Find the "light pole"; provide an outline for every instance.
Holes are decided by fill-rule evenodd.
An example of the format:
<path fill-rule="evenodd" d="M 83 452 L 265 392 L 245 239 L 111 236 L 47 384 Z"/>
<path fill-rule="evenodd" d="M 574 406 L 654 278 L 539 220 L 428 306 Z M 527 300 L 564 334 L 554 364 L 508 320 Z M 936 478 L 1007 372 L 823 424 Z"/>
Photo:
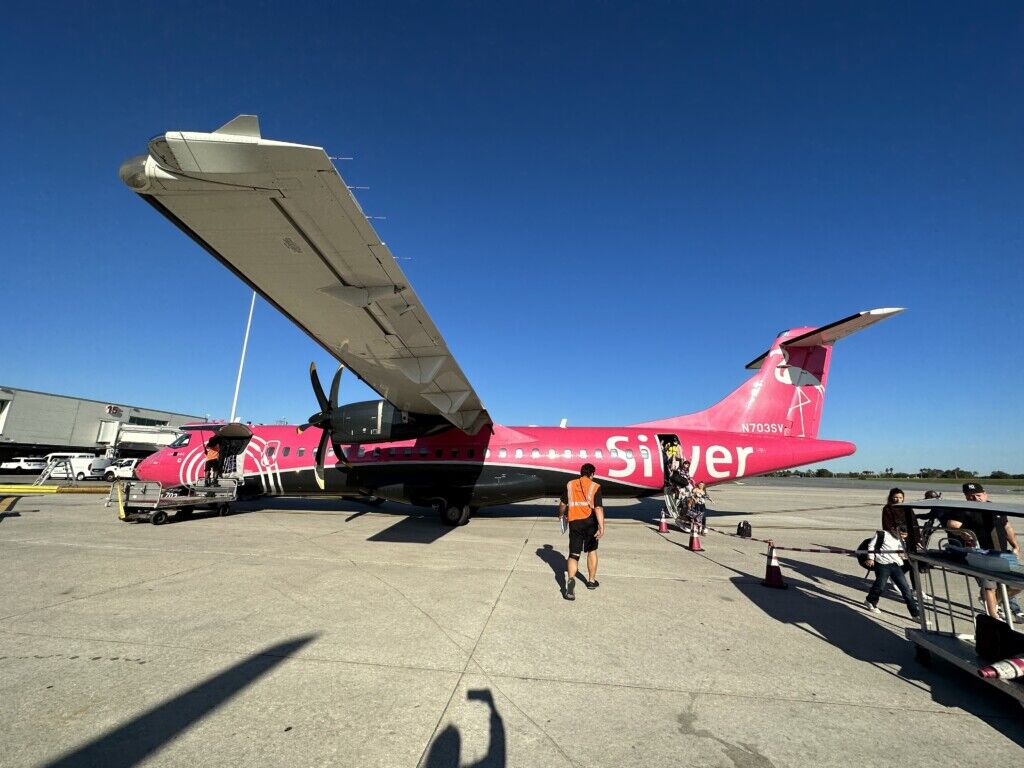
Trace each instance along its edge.
<path fill-rule="evenodd" d="M 245 332 L 238 371 L 231 408 L 231 412 L 229 422 L 235 421 L 237 403 L 241 380 L 246 354 L 254 308 L 256 297 L 256 293 L 254 289 L 252 296 Z"/>

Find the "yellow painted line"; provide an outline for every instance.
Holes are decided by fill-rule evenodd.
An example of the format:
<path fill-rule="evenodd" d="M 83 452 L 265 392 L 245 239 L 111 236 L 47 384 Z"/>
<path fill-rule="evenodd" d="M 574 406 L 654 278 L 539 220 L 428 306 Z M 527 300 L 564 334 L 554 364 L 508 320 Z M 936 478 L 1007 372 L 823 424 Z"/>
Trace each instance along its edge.
<path fill-rule="evenodd" d="M 0 485 L 0 494 L 7 495 L 25 495 L 63 493 L 94 494 L 109 494 L 109 487 L 81 487 L 46 485 L 39 486 L 12 484 L 10 485 Z"/>
<path fill-rule="evenodd" d="M 18 501 L 18 497 L 8 497 L 4 498 L 0 498 L 0 513 L 8 512 L 14 505 Z"/>

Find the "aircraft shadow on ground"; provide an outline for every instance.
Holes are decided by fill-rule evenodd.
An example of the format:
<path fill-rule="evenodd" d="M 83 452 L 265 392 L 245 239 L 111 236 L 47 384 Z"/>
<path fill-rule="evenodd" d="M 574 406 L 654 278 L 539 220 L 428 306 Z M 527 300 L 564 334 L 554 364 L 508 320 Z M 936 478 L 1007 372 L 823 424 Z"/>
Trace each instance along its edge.
<path fill-rule="evenodd" d="M 304 635 L 269 647 L 180 694 L 167 700 L 118 727 L 106 732 L 84 745 L 47 764 L 46 768 L 84 768 L 88 766 L 103 766 L 107 768 L 127 768 L 141 763 L 198 721 L 210 714 L 231 698 L 269 672 L 314 639 L 317 635 Z"/>
<path fill-rule="evenodd" d="M 503 719 L 496 707 L 492 693 L 489 689 L 469 689 L 467 693 L 467 700 L 484 702 L 489 708 L 489 741 L 487 753 L 479 760 L 464 766 L 461 762 L 461 734 L 456 726 L 449 724 L 433 740 L 425 756 L 423 764 L 424 768 L 505 768 L 507 761 L 506 733 Z"/>
<path fill-rule="evenodd" d="M 913 645 L 863 612 L 861 601 L 843 603 L 844 597 L 818 587 L 816 583 L 835 582 L 835 571 L 802 562 L 797 572 L 811 580 L 786 578 L 789 589 L 784 591 L 765 587 L 749 575 L 736 576 L 731 580 L 739 591 L 769 616 L 780 622 L 794 626 L 840 650 L 848 656 L 871 665 L 920 689 L 929 691 L 934 702 L 949 707 L 959 707 L 984 721 L 1020 746 L 1024 746 L 1024 725 L 1021 721 L 1016 703 L 967 673 L 936 659 L 934 669 L 915 661 Z M 906 611 L 902 600 L 898 598 L 880 605 L 885 610 Z M 892 672 L 887 665 L 900 666 L 899 672 Z M 858 587 L 867 592 L 867 587 L 861 579 Z M 836 686 L 842 686 L 842 678 L 836 678 Z M 879 701 L 879 706 L 885 707 L 887 702 Z"/>

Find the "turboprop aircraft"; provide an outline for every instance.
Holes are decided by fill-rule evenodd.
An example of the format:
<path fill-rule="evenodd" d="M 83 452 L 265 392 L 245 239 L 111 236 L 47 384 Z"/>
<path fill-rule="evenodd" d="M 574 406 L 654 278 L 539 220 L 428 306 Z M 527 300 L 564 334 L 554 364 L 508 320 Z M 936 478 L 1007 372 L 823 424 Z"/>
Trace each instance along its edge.
<path fill-rule="evenodd" d="M 903 310 L 897 307 L 864 311 L 820 327 L 798 327 L 783 332 L 747 367 L 756 373 L 719 403 L 698 413 L 622 427 L 511 427 L 495 424 L 386 245 L 381 241 L 323 148 L 263 139 L 256 116 L 241 115 L 212 133 L 169 131 L 150 140 L 147 154 L 126 160 L 119 173 L 127 185 L 308 334 L 340 363 L 327 396 L 312 364 L 309 375 L 320 410 L 301 426 L 188 425 L 179 439 L 136 467 L 139 478 L 171 485 L 193 484 L 203 477 L 205 443 L 215 436 L 235 475 L 251 493 L 361 495 L 432 507 L 449 526 L 463 524 L 481 507 L 559 495 L 584 462 L 591 462 L 605 496 L 636 498 L 660 494 L 665 486 L 663 450 L 678 441 L 695 480 L 712 484 L 853 454 L 854 444 L 817 438 L 833 343 Z M 343 405 L 338 400 L 342 372 L 346 367 L 369 385 L 382 399 Z"/>

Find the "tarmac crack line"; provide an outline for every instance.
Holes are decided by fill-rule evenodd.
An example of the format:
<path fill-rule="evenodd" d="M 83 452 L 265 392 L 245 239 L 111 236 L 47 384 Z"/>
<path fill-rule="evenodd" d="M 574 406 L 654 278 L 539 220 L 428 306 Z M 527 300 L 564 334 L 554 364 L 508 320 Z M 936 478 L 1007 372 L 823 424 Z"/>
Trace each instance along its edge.
<path fill-rule="evenodd" d="M 470 665 L 475 664 L 478 669 L 483 669 L 474 657 L 476 652 L 496 609 L 513 574 L 540 519 L 536 518 L 524 541 L 516 558 L 508 572 L 488 615 L 484 622 L 467 660 L 440 715 L 430 736 L 427 740 L 416 766 L 421 766 L 429 748 L 435 737 L 446 713 L 450 708 L 455 695 L 459 689 Z M 545 736 L 568 761 L 570 765 L 575 765 L 553 738 L 542 729 L 540 730 Z M 506 696 L 505 697 L 518 711 L 523 711 Z M 533 719 L 526 717 L 532 723 Z M 485 672 L 485 677 L 490 678 Z"/>
<path fill-rule="evenodd" d="M 72 603 L 105 595 L 121 590 L 137 587 L 149 583 L 187 573 L 191 573 L 212 567 L 216 564 L 207 564 L 191 568 L 186 568 L 181 570 L 126 584 L 119 585 L 95 592 L 44 606 L 35 607 L 21 612 L 7 615 L 0 617 L 0 621 L 22 617 L 36 612 L 48 610 Z"/>

